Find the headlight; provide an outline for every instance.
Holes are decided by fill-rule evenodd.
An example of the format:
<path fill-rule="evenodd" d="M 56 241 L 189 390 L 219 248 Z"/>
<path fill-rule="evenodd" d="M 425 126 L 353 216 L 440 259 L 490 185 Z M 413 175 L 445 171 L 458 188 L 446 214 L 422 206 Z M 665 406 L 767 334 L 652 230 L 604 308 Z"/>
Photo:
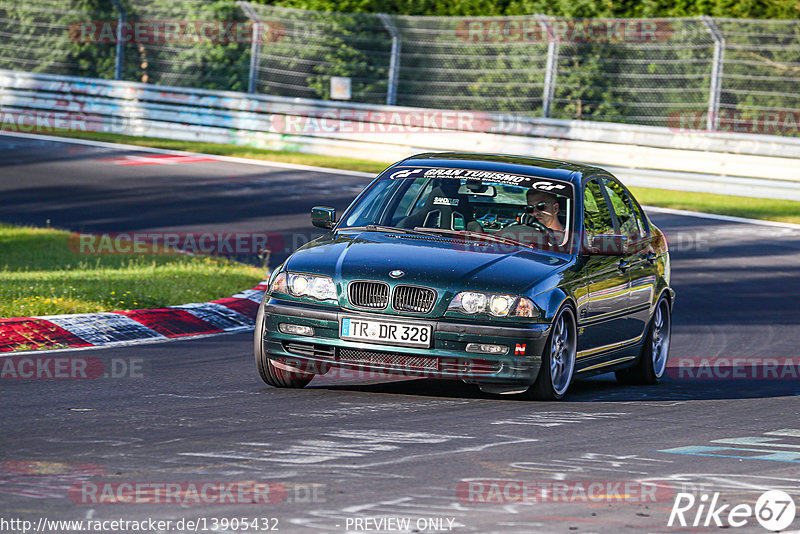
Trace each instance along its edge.
<path fill-rule="evenodd" d="M 448 311 L 455 311 L 469 315 L 483 313 L 498 317 L 512 316 L 517 317 L 536 317 L 540 314 L 539 310 L 531 300 L 521 296 L 465 291 L 458 293 L 453 299 L 448 307 Z"/>
<path fill-rule="evenodd" d="M 336 288 L 332 278 L 327 276 L 292 273 L 288 273 L 288 291 L 290 295 L 301 297 L 310 297 L 317 300 L 337 300 L 337 295 Z"/>
<path fill-rule="evenodd" d="M 270 286 L 269 293 L 274 293 L 287 294 L 300 297 L 309 297 L 318 300 L 337 300 L 337 294 L 335 285 L 332 279 L 328 276 L 281 272 L 276 277 Z"/>
<path fill-rule="evenodd" d="M 492 295 L 489 300 L 489 310 L 492 315 L 497 316 L 507 316 L 516 299 L 514 297 L 501 295 Z"/>
<path fill-rule="evenodd" d="M 485 294 L 472 292 L 463 292 L 457 295 L 455 300 L 460 298 L 460 305 L 464 312 L 471 314 L 483 312 L 485 311 L 487 298 Z"/>

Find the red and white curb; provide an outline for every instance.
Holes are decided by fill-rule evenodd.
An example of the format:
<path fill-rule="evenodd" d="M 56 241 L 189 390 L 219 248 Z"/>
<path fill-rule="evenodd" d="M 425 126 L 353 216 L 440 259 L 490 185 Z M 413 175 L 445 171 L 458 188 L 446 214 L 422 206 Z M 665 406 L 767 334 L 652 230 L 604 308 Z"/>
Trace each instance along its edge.
<path fill-rule="evenodd" d="M 163 341 L 167 339 L 241 331 L 253 328 L 257 311 L 266 287 L 266 281 L 230 297 L 203 303 L 193 303 L 158 309 L 138 310 L 0 319 L 0 353 L 19 352 L 29 350 L 80 348 L 151 341 Z"/>

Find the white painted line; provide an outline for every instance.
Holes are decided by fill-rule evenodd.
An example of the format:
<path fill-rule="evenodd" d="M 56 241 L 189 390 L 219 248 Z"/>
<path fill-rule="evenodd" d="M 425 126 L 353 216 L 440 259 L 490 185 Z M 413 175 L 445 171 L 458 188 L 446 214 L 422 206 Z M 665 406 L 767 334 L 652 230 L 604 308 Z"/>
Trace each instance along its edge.
<path fill-rule="evenodd" d="M 1 131 L 0 136 L 7 136 L 25 138 L 46 141 L 53 141 L 120 150 L 125 150 L 166 154 L 212 158 L 220 161 L 277 168 L 283 168 L 369 178 L 374 178 L 378 173 L 371 173 L 298 164 L 217 155 L 157 148 L 73 138 L 36 134 Z M 250 148 L 245 146 L 241 148 Z"/>
<path fill-rule="evenodd" d="M 653 213 L 660 213 L 716 220 L 738 223 L 777 227 L 796 229 L 800 230 L 800 224 L 782 222 L 722 215 L 660 207 L 656 207 L 643 205 L 642 208 Z"/>
<path fill-rule="evenodd" d="M 782 429 L 778 430 L 769 432 L 765 432 L 764 435 L 777 436 L 800 437 L 800 429 Z"/>

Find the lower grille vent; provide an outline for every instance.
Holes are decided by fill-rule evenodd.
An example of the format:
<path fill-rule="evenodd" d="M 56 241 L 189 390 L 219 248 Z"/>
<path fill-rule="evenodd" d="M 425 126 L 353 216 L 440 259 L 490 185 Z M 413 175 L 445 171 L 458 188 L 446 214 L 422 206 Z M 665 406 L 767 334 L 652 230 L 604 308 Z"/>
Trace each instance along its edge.
<path fill-rule="evenodd" d="M 355 363 L 365 364 L 382 367 L 389 367 L 397 369 L 418 370 L 437 370 L 438 366 L 438 359 L 429 357 L 411 356 L 403 354 L 353 349 L 340 348 L 338 352 L 338 356 L 337 360 L 343 363 Z"/>
<path fill-rule="evenodd" d="M 304 343 L 290 342 L 286 342 L 282 344 L 286 351 L 297 355 L 323 359 L 329 359 L 333 360 L 335 357 L 335 348 L 331 346 L 319 345 Z"/>

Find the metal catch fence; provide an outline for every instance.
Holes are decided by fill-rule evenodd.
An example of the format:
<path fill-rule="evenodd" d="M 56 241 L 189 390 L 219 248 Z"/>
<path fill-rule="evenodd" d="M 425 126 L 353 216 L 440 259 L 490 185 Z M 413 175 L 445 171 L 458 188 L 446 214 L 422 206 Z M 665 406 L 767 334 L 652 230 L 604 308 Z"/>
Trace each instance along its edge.
<path fill-rule="evenodd" d="M 800 21 L 699 18 L 647 19 L 569 19 L 533 15 L 522 17 L 423 17 L 314 12 L 243 2 L 207 2 L 200 0 L 113 0 L 109 2 L 60 0 L 0 0 L 0 69 L 138 81 L 152 84 L 320 99 L 343 97 L 358 103 L 494 112 L 525 116 L 617 122 L 696 130 L 797 135 L 800 121 Z"/>

